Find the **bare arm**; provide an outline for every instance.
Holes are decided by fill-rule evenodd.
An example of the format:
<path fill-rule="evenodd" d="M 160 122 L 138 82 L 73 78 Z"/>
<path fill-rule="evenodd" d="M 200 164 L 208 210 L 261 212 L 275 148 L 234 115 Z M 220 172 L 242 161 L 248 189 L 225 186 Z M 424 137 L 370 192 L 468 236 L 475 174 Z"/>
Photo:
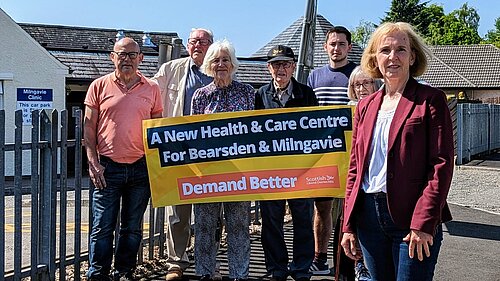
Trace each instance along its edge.
<path fill-rule="evenodd" d="M 92 181 L 97 188 L 106 188 L 106 183 L 104 177 L 104 168 L 99 162 L 97 151 L 97 129 L 98 111 L 97 109 L 86 106 L 85 112 L 84 123 L 84 142 L 87 154 L 89 166 L 89 174 Z"/>

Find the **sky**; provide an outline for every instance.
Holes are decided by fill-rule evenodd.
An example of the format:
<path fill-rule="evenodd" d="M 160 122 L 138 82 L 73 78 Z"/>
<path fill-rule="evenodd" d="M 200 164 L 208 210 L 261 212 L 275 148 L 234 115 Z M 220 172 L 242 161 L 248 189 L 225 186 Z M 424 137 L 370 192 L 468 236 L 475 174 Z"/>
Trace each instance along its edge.
<path fill-rule="evenodd" d="M 124 0 L 0 0 L 0 6 L 11 18 L 20 23 L 48 24 L 136 30 L 150 32 L 176 32 L 183 40 L 184 45 L 192 27 L 203 27 L 212 30 L 216 40 L 226 38 L 234 44 L 238 57 L 248 57 L 305 14 L 307 0 L 142 0 L 136 1 Z M 317 12 L 322 15 L 334 25 L 342 25 L 352 30 L 363 20 L 378 24 L 390 7 L 391 0 L 318 0 Z M 479 32 L 481 37 L 494 28 L 495 19 L 500 16 L 500 0 L 430 0 L 430 3 L 441 4 L 446 14 L 458 8 L 465 2 L 476 9 L 480 15 Z"/>

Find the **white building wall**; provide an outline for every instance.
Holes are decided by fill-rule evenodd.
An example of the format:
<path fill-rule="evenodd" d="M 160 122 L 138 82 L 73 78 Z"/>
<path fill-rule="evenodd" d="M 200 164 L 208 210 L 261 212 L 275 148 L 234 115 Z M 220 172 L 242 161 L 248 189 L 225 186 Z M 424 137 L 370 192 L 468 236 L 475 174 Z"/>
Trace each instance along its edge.
<path fill-rule="evenodd" d="M 62 64 L 49 53 L 41 46 L 28 34 L 11 19 L 4 11 L 0 9 L 0 54 L 0 79 L 4 79 L 3 85 L 5 90 L 3 95 L 6 120 L 6 143 L 13 143 L 14 139 L 15 119 L 15 111 L 18 105 L 17 98 L 17 88 L 52 89 L 53 93 L 52 109 L 56 109 L 59 111 L 65 109 L 65 79 L 68 74 L 68 67 Z M 30 156 L 28 151 L 23 154 L 23 174 L 30 175 Z M 6 175 L 13 175 L 13 154 L 8 152 L 6 160 Z M 23 125 L 23 142 L 29 142 L 31 139 L 31 125 Z"/>

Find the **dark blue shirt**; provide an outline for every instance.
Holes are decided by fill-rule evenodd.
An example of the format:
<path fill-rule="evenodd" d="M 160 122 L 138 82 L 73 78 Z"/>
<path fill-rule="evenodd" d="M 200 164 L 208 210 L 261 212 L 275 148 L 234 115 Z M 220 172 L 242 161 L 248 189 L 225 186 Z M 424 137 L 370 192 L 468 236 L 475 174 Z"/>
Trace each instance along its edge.
<path fill-rule="evenodd" d="M 191 108 L 192 98 L 194 93 L 197 89 L 205 86 L 209 84 L 213 81 L 213 78 L 206 75 L 201 72 L 199 67 L 198 67 L 191 58 L 190 62 L 189 71 L 187 75 L 185 94 L 183 110 L 183 115 L 186 116 L 191 115 Z"/>

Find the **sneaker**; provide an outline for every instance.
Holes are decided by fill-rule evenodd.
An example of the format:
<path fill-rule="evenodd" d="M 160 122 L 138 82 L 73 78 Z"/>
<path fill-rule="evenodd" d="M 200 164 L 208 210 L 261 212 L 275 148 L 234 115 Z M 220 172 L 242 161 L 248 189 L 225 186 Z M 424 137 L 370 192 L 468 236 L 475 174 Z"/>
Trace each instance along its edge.
<path fill-rule="evenodd" d="M 357 261 L 355 267 L 355 281 L 370 281 L 371 279 L 371 277 L 368 270 L 365 266 L 363 262 L 359 261 Z"/>
<path fill-rule="evenodd" d="M 200 281 L 211 281 L 213 280 L 210 275 L 203 275 L 200 279 Z"/>
<path fill-rule="evenodd" d="M 183 274 L 183 273 L 182 269 L 175 267 L 169 269 L 166 275 L 166 281 L 178 280 L 182 280 Z"/>
<path fill-rule="evenodd" d="M 330 273 L 330 269 L 328 264 L 329 263 L 325 262 L 314 260 L 311 265 L 309 271 L 314 275 L 325 275 Z"/>

